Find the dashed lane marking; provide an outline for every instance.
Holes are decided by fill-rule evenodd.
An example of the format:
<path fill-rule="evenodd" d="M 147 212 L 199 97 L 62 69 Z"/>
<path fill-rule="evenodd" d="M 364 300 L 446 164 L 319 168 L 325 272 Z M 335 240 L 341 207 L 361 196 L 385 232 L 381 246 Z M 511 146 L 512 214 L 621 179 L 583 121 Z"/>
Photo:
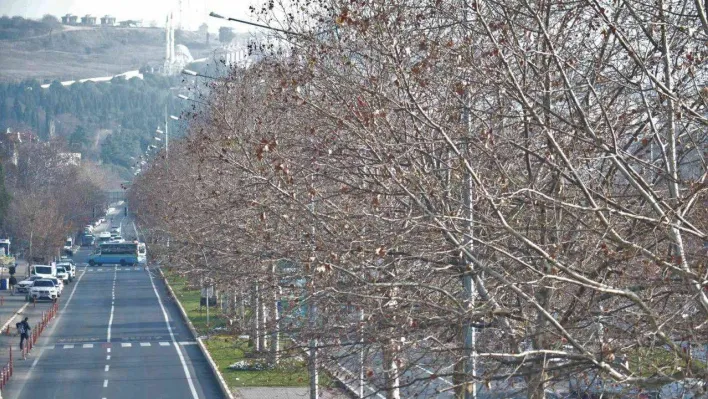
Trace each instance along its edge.
<path fill-rule="evenodd" d="M 103 343 L 99 342 L 89 343 L 79 343 L 72 344 L 64 344 L 46 345 L 41 348 L 49 350 L 54 349 L 99 349 L 106 348 L 107 353 L 111 353 L 111 343 Z M 131 348 L 133 345 L 141 347 L 168 347 L 172 345 L 171 343 L 162 341 L 158 342 L 139 342 L 135 341 L 133 342 L 121 342 L 119 347 L 126 348 Z M 180 341 L 175 344 L 182 346 L 193 345 L 197 345 L 197 341 Z"/>

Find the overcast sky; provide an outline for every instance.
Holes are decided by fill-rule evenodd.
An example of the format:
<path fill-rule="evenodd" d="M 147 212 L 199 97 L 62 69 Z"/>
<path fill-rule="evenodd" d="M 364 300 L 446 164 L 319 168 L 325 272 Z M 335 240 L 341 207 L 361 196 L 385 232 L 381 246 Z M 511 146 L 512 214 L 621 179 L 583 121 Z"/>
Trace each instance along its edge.
<path fill-rule="evenodd" d="M 166 16 L 172 9 L 177 20 L 179 12 L 178 0 L 0 0 L 0 15 L 14 16 L 18 15 L 28 18 L 38 18 L 46 14 L 51 14 L 58 17 L 69 13 L 81 16 L 89 14 L 99 17 L 108 14 L 115 16 L 118 20 L 131 19 L 143 20 L 144 24 L 148 25 L 151 21 L 156 21 L 159 26 L 164 25 Z M 215 31 L 221 25 L 232 26 L 235 30 L 244 32 L 249 30 L 246 25 L 234 23 L 207 17 L 210 11 L 223 15 L 241 19 L 252 20 L 248 8 L 251 4 L 259 4 L 260 0 L 182 0 L 182 6 L 185 23 L 195 28 L 204 21 L 210 25 L 210 30 Z"/>

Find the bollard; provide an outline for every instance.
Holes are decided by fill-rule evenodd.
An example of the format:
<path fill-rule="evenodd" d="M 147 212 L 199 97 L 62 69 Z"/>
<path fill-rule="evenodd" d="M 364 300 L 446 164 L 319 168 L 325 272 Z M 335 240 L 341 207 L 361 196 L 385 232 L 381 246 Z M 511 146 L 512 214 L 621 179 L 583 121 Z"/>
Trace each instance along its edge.
<path fill-rule="evenodd" d="M 4 296 L 0 296 L 0 306 L 4 305 Z"/>
<path fill-rule="evenodd" d="M 36 308 L 36 297 L 33 297 L 32 300 L 33 304 L 33 308 Z"/>

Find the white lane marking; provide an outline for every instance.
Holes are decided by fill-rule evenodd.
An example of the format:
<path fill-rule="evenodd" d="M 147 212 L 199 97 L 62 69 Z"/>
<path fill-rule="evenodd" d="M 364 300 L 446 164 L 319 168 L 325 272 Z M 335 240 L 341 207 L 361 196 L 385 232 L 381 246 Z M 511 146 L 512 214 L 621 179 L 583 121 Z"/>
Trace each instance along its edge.
<path fill-rule="evenodd" d="M 198 343 L 195 341 L 183 341 L 179 342 L 179 345 L 195 345 Z"/>
<path fill-rule="evenodd" d="M 107 342 L 111 343 L 111 337 L 112 321 L 113 323 L 115 304 L 114 306 L 115 292 L 115 286 L 117 275 L 116 271 L 115 273 L 114 271 L 114 276 L 112 294 L 113 301 L 112 299 L 111 305 L 110 316 L 107 329 Z"/>
<path fill-rule="evenodd" d="M 65 344 L 63 347 L 63 349 L 70 349 L 74 348 L 74 345 L 72 344 Z"/>
<path fill-rule="evenodd" d="M 92 344 L 83 344 L 83 346 L 81 347 L 86 348 L 93 348 L 94 345 Z"/>
<path fill-rule="evenodd" d="M 39 353 L 37 357 L 33 363 L 28 371 L 26 376 L 18 392 L 17 397 L 21 397 L 23 390 L 26 385 L 26 381 L 30 379 L 33 370 L 44 352 L 44 348 L 41 348 Z M 69 305 L 80 282 L 85 273 L 85 270 L 78 279 L 68 299 L 63 308 L 64 311 Z M 64 312 L 57 312 L 56 320 L 51 324 L 51 328 L 47 332 L 48 336 L 52 336 L 55 329 L 60 319 Z"/>
<path fill-rule="evenodd" d="M 108 372 L 110 367 L 109 365 L 105 365 L 105 370 L 103 371 Z"/>
<path fill-rule="evenodd" d="M 165 309 L 156 287 L 152 275 L 152 273 L 148 273 L 149 278 L 161 309 L 165 320 L 166 325 L 172 341 L 174 345 L 181 363 L 189 386 L 192 394 L 193 399 L 199 399 L 199 398 L 192 380 L 192 378 L 188 368 L 181 350 L 176 340 L 170 324 L 168 315 Z"/>
<path fill-rule="evenodd" d="M 143 347 L 149 347 L 152 345 L 149 342 L 147 343 L 140 343 L 140 346 Z"/>
<path fill-rule="evenodd" d="M 168 342 L 159 342 L 159 345 L 162 346 L 170 346 L 170 343 Z"/>
<path fill-rule="evenodd" d="M 1 331 L 5 331 L 6 329 L 15 318 L 29 305 L 29 301 L 28 303 L 26 303 L 16 312 L 15 313 L 0 329 Z"/>
<path fill-rule="evenodd" d="M 104 270 L 100 268 L 95 271 L 102 271 Z"/>
<path fill-rule="evenodd" d="M 107 348 L 107 353 L 111 353 L 111 348 Z"/>
<path fill-rule="evenodd" d="M 104 388 L 106 388 L 108 384 L 108 380 L 106 380 L 108 379 L 104 380 L 103 385 Z"/>
<path fill-rule="evenodd" d="M 121 347 L 130 347 L 133 345 L 130 343 L 121 343 Z"/>
<path fill-rule="evenodd" d="M 109 356 L 108 354 L 106 357 L 106 360 L 110 360 L 111 358 L 110 354 Z"/>

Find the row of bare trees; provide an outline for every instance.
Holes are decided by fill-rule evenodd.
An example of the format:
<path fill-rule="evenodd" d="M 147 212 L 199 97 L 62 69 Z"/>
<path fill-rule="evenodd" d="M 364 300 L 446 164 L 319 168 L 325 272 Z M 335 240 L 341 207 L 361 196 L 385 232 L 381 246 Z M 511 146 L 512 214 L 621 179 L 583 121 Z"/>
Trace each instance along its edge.
<path fill-rule="evenodd" d="M 708 23 L 703 1 L 507 1 L 319 0 L 263 8 L 263 20 L 287 30 L 288 55 L 267 57 L 249 69 L 234 68 L 228 77 L 211 82 L 212 94 L 202 111 L 190 116 L 189 135 L 139 177 L 130 196 L 142 222 L 157 237 L 170 237 L 170 248 L 156 244 L 153 250 L 169 254 L 170 265 L 184 273 L 210 278 L 228 292 L 258 292 L 249 310 L 263 337 L 278 332 L 327 355 L 328 361 L 341 362 L 362 351 L 380 359 L 365 360 L 364 378 L 392 398 L 422 396 L 444 391 L 471 398 L 481 391 L 519 392 L 531 398 L 592 387 L 592 379 L 615 383 L 626 392 L 650 391 L 670 382 L 706 380 L 705 355 L 693 349 L 706 343 L 708 326 L 707 209 L 708 84 L 705 64 Z M 278 313 L 274 300 L 290 296 L 307 305 L 307 316 L 294 319 Z"/>
<path fill-rule="evenodd" d="M 51 260 L 58 255 L 67 237 L 75 235 L 85 224 L 93 222 L 94 210 L 98 214 L 105 206 L 106 198 L 99 181 L 101 174 L 96 168 L 89 164 L 84 164 L 67 153 L 60 143 L 54 142 L 19 141 L 9 134 L 4 137 L 3 145 L 7 158 L 3 159 L 3 169 L 5 173 L 5 184 L 10 200 L 2 226 L 3 234 L 12 239 L 13 253 L 24 253 L 26 260 L 39 259 Z"/>

